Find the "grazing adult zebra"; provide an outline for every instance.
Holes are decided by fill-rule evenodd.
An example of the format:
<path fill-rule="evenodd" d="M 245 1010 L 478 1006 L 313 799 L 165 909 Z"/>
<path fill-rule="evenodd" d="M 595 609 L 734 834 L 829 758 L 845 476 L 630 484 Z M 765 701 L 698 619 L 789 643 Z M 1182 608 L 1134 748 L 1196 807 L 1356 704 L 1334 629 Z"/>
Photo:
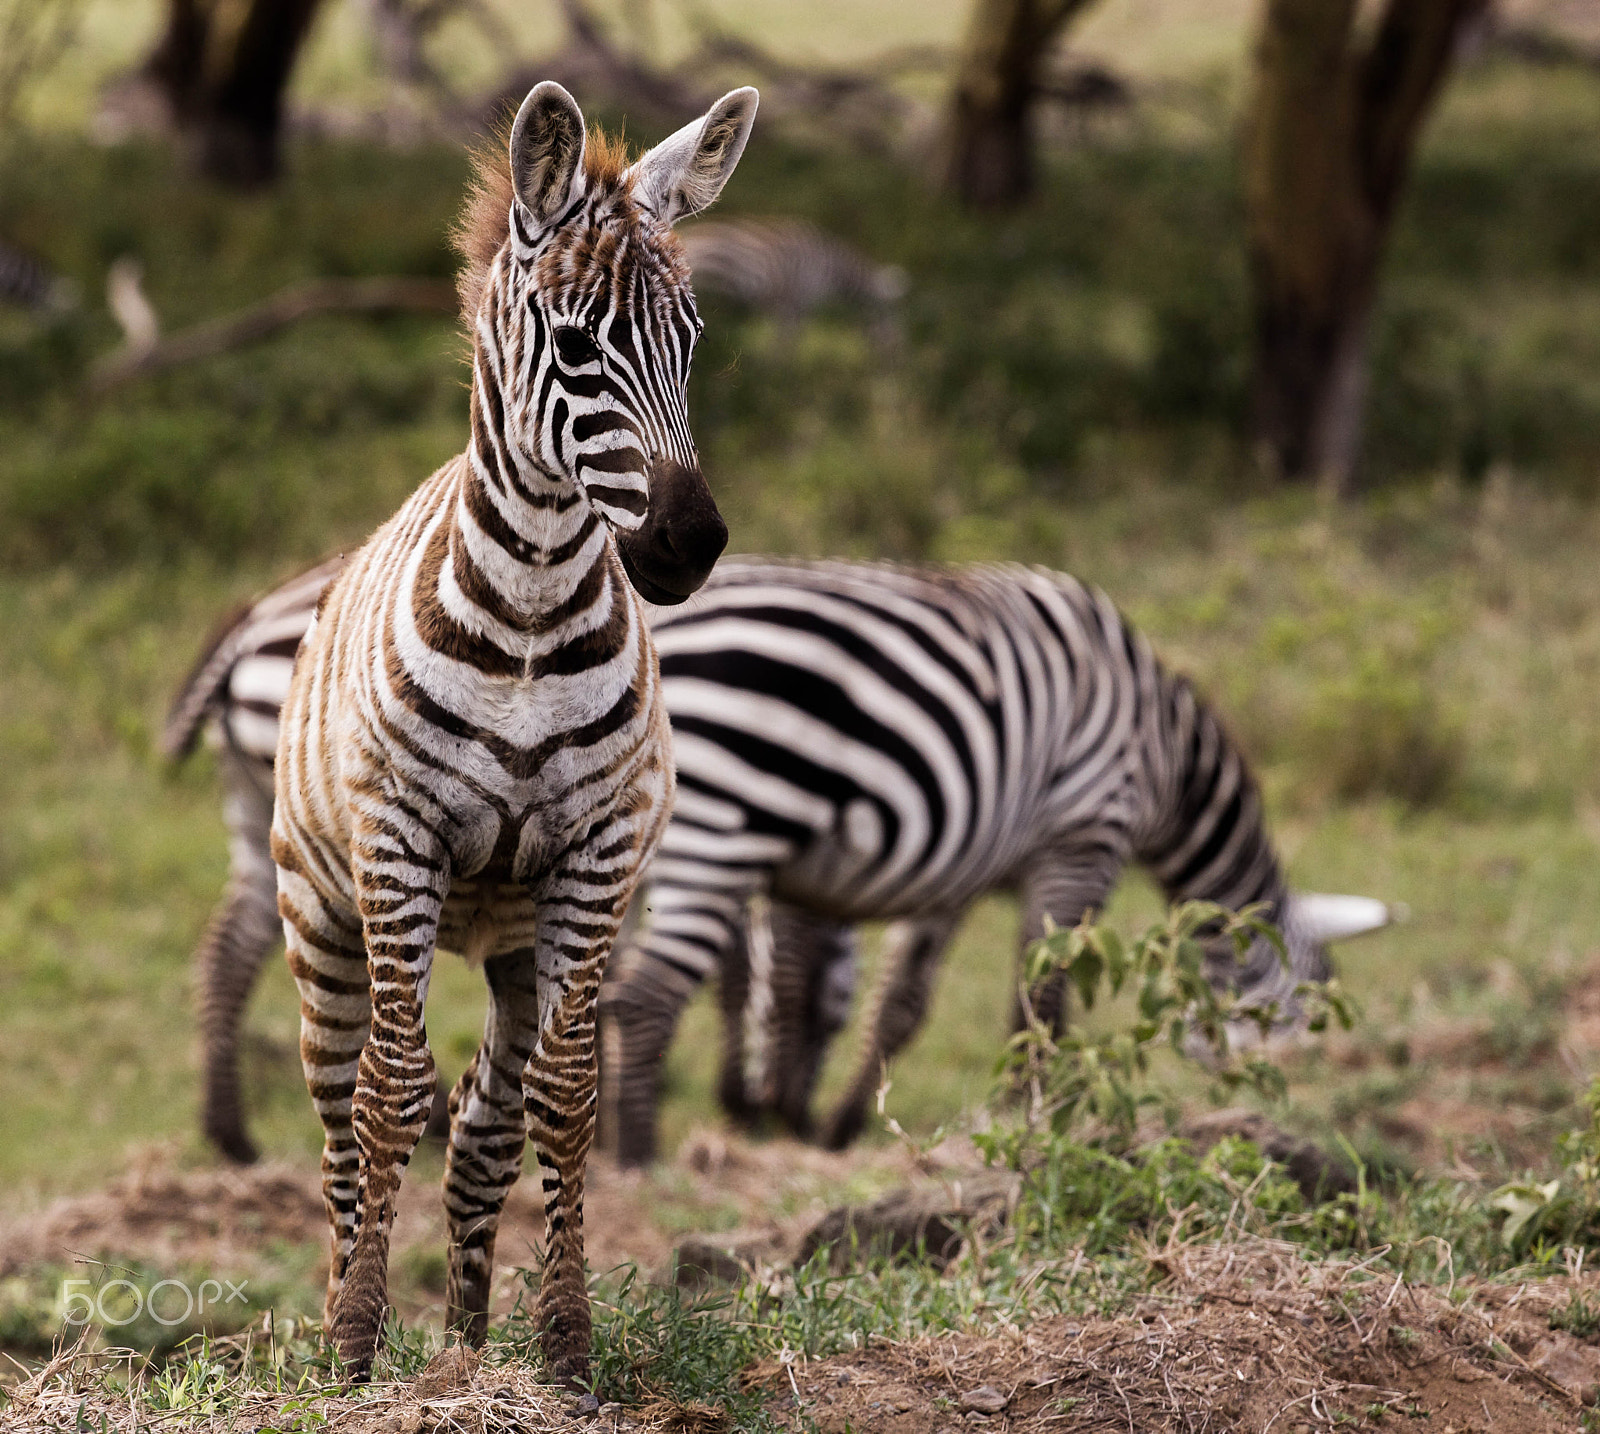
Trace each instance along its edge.
<path fill-rule="evenodd" d="M 289 962 L 302 998 L 302 1064 L 325 1131 L 323 1185 L 333 1238 L 326 1311 L 329 1336 L 355 1378 L 369 1376 L 386 1309 L 388 1247 L 398 1186 L 432 1104 L 436 1077 L 423 1016 L 436 944 L 483 964 L 490 997 L 483 1043 L 452 1094 L 444 1196 L 451 1234 L 447 1297 L 450 1324 L 476 1343 L 485 1333 L 496 1222 L 531 1138 L 544 1186 L 547 1243 L 536 1320 L 555 1377 L 574 1383 L 587 1375 L 591 1326 L 583 1257 L 582 1186 L 596 1112 L 595 1004 L 606 956 L 672 805 L 673 763 L 654 650 L 637 592 L 657 603 L 680 603 L 702 584 L 727 540 L 688 432 L 685 386 L 699 323 L 671 223 L 712 203 L 742 154 L 756 107 L 754 90 L 737 90 L 629 167 L 621 147 L 586 130 L 567 91 L 548 81 L 529 92 L 510 131 L 510 165 L 486 160 L 464 230 L 463 310 L 474 316 L 470 443 L 435 473 L 336 575 L 301 646 L 282 713 L 271 842 Z"/>
<path fill-rule="evenodd" d="M 927 1015 L 937 972 L 959 921 L 948 914 L 896 921 L 884 935 L 882 967 L 850 1083 L 819 1128 L 812 1119 L 811 1102 L 830 1044 L 846 1025 L 855 996 L 858 950 L 856 926 L 780 901 L 753 913 L 747 928 L 725 958 L 720 978 L 724 1041 L 719 1099 L 730 1114 L 750 1124 L 771 1113 L 796 1134 L 837 1150 L 849 1144 L 864 1126 L 887 1062 L 913 1039 Z M 1290 893 L 1287 923 L 1301 943 L 1324 945 L 1377 930 L 1391 923 L 1394 914 L 1386 904 L 1366 896 Z M 1230 1023 L 1230 1040 L 1248 1046 L 1260 1037 L 1253 1019 Z M 1059 1025 L 1065 1013 L 1062 990 L 1046 993 L 1045 1003 Z"/>
<path fill-rule="evenodd" d="M 13 303 L 43 312 L 60 312 L 71 308 L 76 301 L 76 289 L 72 282 L 54 275 L 41 262 L 22 251 L 0 241 L 0 300 Z"/>
<path fill-rule="evenodd" d="M 782 218 L 705 221 L 684 232 L 683 242 L 698 288 L 715 290 L 792 323 L 823 304 L 838 302 L 862 304 L 880 315 L 905 295 L 908 281 L 904 269 L 875 263 L 848 244 L 801 220 Z"/>
<path fill-rule="evenodd" d="M 812 934 L 773 943 L 770 1008 L 799 1038 L 781 1061 L 807 1091 L 829 1029 L 840 1021 L 840 923 L 913 915 L 889 964 L 906 999 L 880 1005 L 876 1042 L 885 1053 L 911 1035 L 934 962 L 963 910 L 979 893 L 1008 886 L 1021 892 L 1023 946 L 1042 933 L 1046 917 L 1068 925 L 1104 903 L 1125 864 L 1143 863 L 1172 899 L 1204 898 L 1234 909 L 1260 902 L 1287 939 L 1288 969 L 1261 939 L 1236 964 L 1230 945 L 1213 957 L 1211 978 L 1237 988 L 1241 1008 L 1276 1006 L 1282 1021 L 1297 1017 L 1296 986 L 1329 974 L 1318 910 L 1291 898 L 1263 823 L 1259 792 L 1241 754 L 1187 680 L 1166 670 L 1104 595 L 1065 575 L 1007 565 L 930 571 L 846 563 L 790 564 L 726 562 L 689 609 L 659 617 L 655 630 L 678 764 L 678 808 L 646 877 L 646 920 L 602 993 L 618 1157 L 631 1164 L 652 1158 L 661 1061 L 684 1002 L 708 975 L 723 973 L 730 1018 L 741 1005 L 740 933 L 751 898 L 764 895 L 811 917 Z M 826 1133 L 837 1144 L 852 1135 L 880 1069 L 873 1058 Z M 729 1104 L 743 1100 L 735 1021 L 722 1087 Z M 1060 1022 L 1060 987 L 1040 993 L 1039 1016 Z"/>
<path fill-rule="evenodd" d="M 619 1020 L 623 1154 L 638 1160 L 649 1154 L 655 1071 L 683 998 L 717 970 L 727 1017 L 722 1100 L 735 1112 L 771 1107 L 804 1131 L 816 1069 L 852 998 L 853 920 L 918 913 L 893 931 L 885 986 L 854 1090 L 824 1131 L 837 1144 L 853 1133 L 886 1057 L 913 1034 L 950 928 L 971 898 L 996 885 L 1022 886 L 1028 904 L 1024 940 L 1050 915 L 1065 924 L 1100 903 L 1130 855 L 1153 866 L 1174 895 L 1207 895 L 1233 905 L 1267 899 L 1289 931 L 1294 977 L 1285 977 L 1268 951 L 1256 950 L 1239 978 L 1252 1001 L 1286 997 L 1294 981 L 1326 970 L 1320 942 L 1384 919 L 1381 906 L 1356 898 L 1295 897 L 1286 904 L 1250 777 L 1236 750 L 1185 681 L 1162 670 L 1102 596 L 1064 576 L 1008 567 L 923 572 L 860 564 L 784 565 L 725 561 L 692 604 L 656 618 L 666 699 L 677 737 L 680 803 L 652 872 L 655 911 L 642 948 L 608 1002 Z M 309 621 L 318 571 L 251 608 L 214 647 L 176 703 L 164 742 L 169 753 L 186 751 L 209 716 L 222 734 L 235 876 L 200 954 L 207 995 L 207 1128 L 227 1151 L 251 1149 L 239 1122 L 234 1071 L 237 1012 L 261 955 L 245 949 L 267 817 L 246 782 L 267 782 L 293 630 Z M 755 984 L 771 1014 L 764 1056 L 744 1043 L 750 973 L 737 917 L 747 894 L 772 892 L 772 943 Z"/>

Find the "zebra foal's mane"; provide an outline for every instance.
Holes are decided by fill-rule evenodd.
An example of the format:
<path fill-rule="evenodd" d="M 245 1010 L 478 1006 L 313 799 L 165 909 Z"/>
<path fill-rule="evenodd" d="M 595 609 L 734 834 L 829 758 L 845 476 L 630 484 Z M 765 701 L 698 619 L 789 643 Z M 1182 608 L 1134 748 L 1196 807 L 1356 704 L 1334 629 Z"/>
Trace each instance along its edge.
<path fill-rule="evenodd" d="M 512 174 L 504 161 L 515 114 L 508 112 L 487 135 L 469 150 L 471 173 L 466 198 L 449 238 L 461 263 L 456 280 L 462 320 L 470 329 L 479 310 L 490 266 L 509 236 L 509 217 L 515 197 Z M 633 158 L 622 135 L 610 136 L 594 125 L 588 129 L 583 160 L 585 177 L 592 192 L 630 193 L 634 178 L 628 171 Z M 681 257 L 681 245 L 673 231 L 667 230 L 661 241 Z"/>

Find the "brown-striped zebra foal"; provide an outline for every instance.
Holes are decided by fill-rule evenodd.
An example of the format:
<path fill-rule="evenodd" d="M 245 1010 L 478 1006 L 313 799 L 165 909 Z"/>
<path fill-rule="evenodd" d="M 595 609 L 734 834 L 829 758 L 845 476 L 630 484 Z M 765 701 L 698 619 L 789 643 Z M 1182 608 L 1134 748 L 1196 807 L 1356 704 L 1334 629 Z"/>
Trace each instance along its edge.
<path fill-rule="evenodd" d="M 445 1187 L 451 1241 L 447 1296 L 450 1324 L 475 1342 L 485 1334 L 496 1222 L 531 1138 L 545 1191 L 546 1248 L 537 1315 L 546 1357 L 558 1379 L 586 1376 L 591 1332 L 581 1227 L 583 1179 L 596 1113 L 595 1005 L 605 961 L 640 872 L 669 815 L 675 777 L 655 652 L 635 590 L 655 603 L 680 603 L 707 577 L 728 536 L 700 471 L 687 422 L 685 385 L 699 325 L 672 222 L 713 202 L 742 153 L 757 104 L 754 90 L 736 90 L 628 168 L 617 145 L 591 135 L 568 92 L 546 81 L 525 99 L 510 134 L 510 166 L 483 165 L 462 238 L 465 254 L 487 260 L 463 276 L 464 308 L 475 315 L 470 439 L 348 563 L 328 592 L 295 663 L 277 756 L 272 848 L 290 963 L 302 997 L 302 1062 L 326 1135 L 322 1176 L 333 1241 L 326 1313 L 328 1335 L 354 1377 L 368 1377 L 385 1315 L 388 1246 L 398 1184 L 428 1116 L 436 1079 L 423 1016 L 436 944 L 483 963 L 490 999 L 483 1044 L 453 1092 Z"/>

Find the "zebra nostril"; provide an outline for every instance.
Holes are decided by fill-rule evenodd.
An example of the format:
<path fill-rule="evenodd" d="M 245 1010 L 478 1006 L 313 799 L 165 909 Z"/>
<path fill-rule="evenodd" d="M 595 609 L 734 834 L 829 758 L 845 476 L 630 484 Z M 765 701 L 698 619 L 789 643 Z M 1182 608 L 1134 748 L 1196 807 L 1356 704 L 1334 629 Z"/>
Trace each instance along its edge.
<path fill-rule="evenodd" d="M 665 462 L 652 475 L 651 490 L 650 550 L 658 563 L 704 577 L 726 546 L 728 531 L 699 468 Z"/>
<path fill-rule="evenodd" d="M 726 546 L 728 535 L 726 524 L 714 507 L 708 511 L 696 514 L 690 521 L 665 524 L 659 534 L 662 551 L 669 560 L 685 568 L 696 570 L 709 570 Z"/>

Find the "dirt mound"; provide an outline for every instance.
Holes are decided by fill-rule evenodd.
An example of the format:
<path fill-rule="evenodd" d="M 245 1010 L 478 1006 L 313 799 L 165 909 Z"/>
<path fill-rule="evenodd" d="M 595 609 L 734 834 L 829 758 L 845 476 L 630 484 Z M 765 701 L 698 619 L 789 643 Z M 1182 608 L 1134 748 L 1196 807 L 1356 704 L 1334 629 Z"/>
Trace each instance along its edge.
<path fill-rule="evenodd" d="M 1600 1350 L 1549 1326 L 1550 1311 L 1567 1303 L 1579 1283 L 1563 1279 L 1510 1288 L 1478 1287 L 1458 1304 L 1443 1291 L 1391 1282 L 1363 1282 L 1359 1265 L 1305 1261 L 1294 1246 L 1250 1241 L 1164 1252 L 1154 1258 L 1169 1280 L 1128 1315 L 1116 1318 L 1054 1316 L 998 1335 L 945 1334 L 900 1344 L 874 1343 L 859 1353 L 759 1370 L 756 1381 L 829 1434 L 868 1428 L 888 1434 L 934 1434 L 962 1422 L 1012 1430 L 1090 1431 L 1281 1431 L 1298 1434 L 1344 1424 L 1374 1426 L 1388 1415 L 1423 1420 L 1440 1434 L 1511 1430 L 1534 1434 L 1574 1429 L 1580 1404 L 1600 1393 Z"/>
<path fill-rule="evenodd" d="M 326 1223 L 316 1175 L 282 1166 L 180 1172 L 148 1166 L 130 1171 L 93 1194 L 59 1200 L 39 1214 L 0 1229 L 0 1275 L 83 1256 L 152 1261 L 181 1268 L 204 1262 L 230 1268 L 247 1259 L 247 1253 L 271 1242 L 295 1244 L 323 1236 Z"/>
<path fill-rule="evenodd" d="M 284 1165 L 175 1171 L 156 1150 L 140 1164 L 93 1193 L 60 1199 L 39 1213 L 0 1223 L 0 1277 L 89 1257 L 152 1266 L 169 1273 L 200 1267 L 212 1273 L 247 1273 L 281 1258 L 283 1246 L 324 1246 L 328 1235 L 316 1169 Z M 664 1265 L 683 1230 L 755 1222 L 770 1227 L 777 1242 L 790 1244 L 848 1188 L 874 1191 L 906 1178 L 909 1164 L 898 1151 L 862 1151 L 832 1154 L 783 1140 L 762 1144 L 707 1129 L 694 1132 L 672 1162 L 647 1172 L 621 1170 L 602 1155 L 590 1159 L 585 1217 L 589 1263 L 601 1271 L 632 1261 L 649 1270 Z M 446 1233 L 437 1173 L 414 1168 L 402 1187 L 394 1237 L 395 1251 L 423 1245 L 444 1252 Z M 524 1180 L 510 1192 L 496 1251 L 502 1266 L 525 1266 L 535 1263 L 543 1233 L 543 1214 L 536 1183 Z"/>
<path fill-rule="evenodd" d="M 1563 1330 L 1573 1309 L 1600 1310 L 1600 1277 L 1564 1277 L 1513 1285 L 1411 1286 L 1354 1262 L 1308 1260 L 1298 1247 L 1258 1238 L 1222 1244 L 1170 1246 L 1145 1252 L 1161 1283 L 1117 1317 L 1053 1315 L 1021 1327 L 933 1336 L 897 1343 L 873 1339 L 864 1349 L 819 1360 L 783 1359 L 748 1372 L 747 1385 L 765 1391 L 782 1422 L 827 1433 L 946 1434 L 959 1424 L 1017 1431 L 1292 1434 L 1425 1421 L 1438 1434 L 1552 1434 L 1577 1428 L 1581 1408 L 1600 1399 L 1600 1348 Z M 318 1426 L 343 1434 L 436 1434 L 522 1430 L 721 1434 L 732 1427 L 726 1411 L 711 1405 L 601 1406 L 537 1383 L 526 1368 L 447 1349 L 414 1381 L 383 1384 L 352 1394 L 317 1391 Z M 64 1354 L 12 1393 L 6 1428 L 23 1431 L 76 1427 L 133 1434 L 140 1417 L 96 1375 L 95 1355 Z M 304 1398 L 243 1388 L 230 1399 L 225 1421 L 239 1428 L 291 1427 Z"/>

